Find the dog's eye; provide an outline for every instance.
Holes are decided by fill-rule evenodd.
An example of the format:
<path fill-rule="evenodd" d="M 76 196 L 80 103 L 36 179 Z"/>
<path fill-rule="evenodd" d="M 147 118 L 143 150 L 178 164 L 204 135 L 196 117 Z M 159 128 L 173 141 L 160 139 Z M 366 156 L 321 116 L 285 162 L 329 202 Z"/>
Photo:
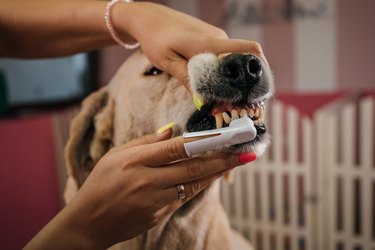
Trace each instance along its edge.
<path fill-rule="evenodd" d="M 153 66 L 154 67 L 152 67 L 144 72 L 144 76 L 154 76 L 159 75 L 164 72 L 159 69 Z"/>

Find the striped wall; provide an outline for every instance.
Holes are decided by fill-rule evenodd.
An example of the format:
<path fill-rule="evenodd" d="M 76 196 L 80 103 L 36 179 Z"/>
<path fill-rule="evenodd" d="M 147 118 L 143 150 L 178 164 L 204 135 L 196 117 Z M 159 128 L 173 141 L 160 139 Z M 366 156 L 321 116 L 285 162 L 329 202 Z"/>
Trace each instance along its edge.
<path fill-rule="evenodd" d="M 371 73 L 374 67 L 375 50 L 374 46 L 375 42 L 375 16 L 373 12 L 375 8 L 375 1 L 369 0 L 360 0 L 356 1 L 346 0 L 207 0 L 203 1 L 195 0 L 159 0 L 158 2 L 166 4 L 175 9 L 200 18 L 205 21 L 225 29 L 230 37 L 247 39 L 257 41 L 261 43 L 275 75 L 277 91 L 281 93 L 290 92 L 332 92 L 344 90 L 357 90 L 361 88 L 371 89 L 375 88 L 375 81 Z M 118 47 L 103 50 L 102 73 L 101 82 L 108 82 L 118 66 L 128 54 Z"/>
<path fill-rule="evenodd" d="M 318 0 L 295 0 L 294 5 L 305 10 L 296 11 L 293 31 L 294 51 L 293 60 L 294 58 L 295 73 L 293 76 L 296 83 L 295 90 L 300 92 L 309 91 L 334 91 L 336 87 L 336 83 L 335 79 L 336 73 L 335 68 L 336 56 L 335 58 L 336 45 L 335 41 L 336 35 L 336 25 L 335 18 L 336 0 L 328 0 L 324 1 Z M 301 13 L 306 12 L 306 14 Z"/>

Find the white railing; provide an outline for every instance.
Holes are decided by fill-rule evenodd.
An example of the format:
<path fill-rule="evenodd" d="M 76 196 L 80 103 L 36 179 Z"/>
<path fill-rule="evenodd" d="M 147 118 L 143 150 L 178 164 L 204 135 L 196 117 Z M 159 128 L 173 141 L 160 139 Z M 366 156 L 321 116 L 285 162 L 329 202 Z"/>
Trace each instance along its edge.
<path fill-rule="evenodd" d="M 330 152 L 324 155 L 324 166 L 322 166 L 322 172 L 326 177 L 326 182 L 329 186 L 326 201 L 323 205 L 323 210 L 326 214 L 327 223 L 326 225 L 329 229 L 326 235 L 326 239 L 322 246 L 326 249 L 375 249 L 374 226 L 374 189 L 375 179 L 374 156 L 374 100 L 371 98 L 364 98 L 356 102 L 351 102 L 345 105 L 337 112 L 333 114 L 323 114 L 327 128 L 324 132 L 324 136 L 327 142 L 326 147 L 326 152 Z"/>
<path fill-rule="evenodd" d="M 222 184 L 222 200 L 230 218 L 231 224 L 253 243 L 256 249 L 270 250 L 362 249 L 375 249 L 375 225 L 374 221 L 375 205 L 374 130 L 374 98 L 368 97 L 355 101 L 351 98 L 340 99 L 316 111 L 312 118 L 301 115 L 295 108 L 276 101 L 272 104 L 267 118 L 273 143 L 267 153 L 256 162 L 236 170 L 234 183 L 230 185 Z"/>

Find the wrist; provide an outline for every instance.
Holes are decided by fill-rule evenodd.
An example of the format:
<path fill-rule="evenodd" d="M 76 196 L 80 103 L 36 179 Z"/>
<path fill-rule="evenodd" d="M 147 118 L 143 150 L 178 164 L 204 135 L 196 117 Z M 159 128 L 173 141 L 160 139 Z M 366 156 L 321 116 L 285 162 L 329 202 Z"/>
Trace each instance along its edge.
<path fill-rule="evenodd" d="M 80 224 L 80 217 L 73 213 L 71 209 L 68 205 L 57 215 L 40 231 L 36 234 L 33 238 L 23 249 L 92 249 L 98 249 L 101 245 L 92 237 L 90 237 L 89 227 Z"/>
<path fill-rule="evenodd" d="M 115 28 L 126 42 L 130 43 L 135 42 L 141 42 L 141 38 L 145 31 L 145 28 L 149 27 L 150 23 L 158 22 L 158 20 L 152 19 L 154 13 L 158 11 L 158 9 L 161 5 L 156 3 L 148 2 L 132 2 L 128 3 L 120 3 L 113 8 L 112 17 L 113 23 Z"/>
<path fill-rule="evenodd" d="M 84 213 L 85 209 L 82 209 L 80 205 L 83 202 L 77 202 L 77 198 L 70 203 L 66 206 L 60 219 L 64 220 L 61 224 L 61 232 L 68 237 L 66 237 L 71 246 L 76 246 L 81 249 L 105 249 L 103 239 L 99 238 L 94 236 L 99 234 L 95 232 L 96 226 L 91 223 L 92 221 L 90 217 L 86 215 L 90 213 Z"/>
<path fill-rule="evenodd" d="M 114 5 L 110 11 L 111 23 L 116 34 L 123 42 L 129 44 L 133 44 L 137 42 L 136 38 L 135 38 L 132 26 L 133 21 L 137 19 L 137 13 L 139 13 L 139 8 L 142 3 L 134 2 L 126 2 L 120 1 Z"/>

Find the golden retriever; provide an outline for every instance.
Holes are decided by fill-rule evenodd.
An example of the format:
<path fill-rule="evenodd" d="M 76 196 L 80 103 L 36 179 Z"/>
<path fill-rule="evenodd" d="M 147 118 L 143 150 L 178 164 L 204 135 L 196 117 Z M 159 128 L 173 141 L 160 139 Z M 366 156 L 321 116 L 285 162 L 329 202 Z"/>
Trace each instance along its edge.
<path fill-rule="evenodd" d="M 233 152 L 254 151 L 260 156 L 268 145 L 268 137 L 263 120 L 266 101 L 271 97 L 273 90 L 273 80 L 268 64 L 249 54 L 229 54 L 217 56 L 208 53 L 194 56 L 188 63 L 189 78 L 192 92 L 204 99 L 204 106 L 198 111 L 194 105 L 190 92 L 174 78 L 154 67 L 150 63 L 141 51 L 136 51 L 121 67 L 108 85 L 85 99 L 80 112 L 72 123 L 70 136 L 66 149 L 66 158 L 69 177 L 65 194 L 66 201 L 69 202 L 90 173 L 97 162 L 110 148 L 146 134 L 154 133 L 161 126 L 171 121 L 175 121 L 174 135 L 179 135 L 185 131 L 195 131 L 211 129 L 228 125 L 231 119 L 246 115 L 251 117 L 257 129 L 257 136 L 253 141 L 232 146 L 228 150 Z M 116 249 L 251 249 L 250 245 L 230 228 L 229 222 L 220 202 L 218 181 L 186 203 L 160 224 L 144 234 L 111 247 Z"/>

